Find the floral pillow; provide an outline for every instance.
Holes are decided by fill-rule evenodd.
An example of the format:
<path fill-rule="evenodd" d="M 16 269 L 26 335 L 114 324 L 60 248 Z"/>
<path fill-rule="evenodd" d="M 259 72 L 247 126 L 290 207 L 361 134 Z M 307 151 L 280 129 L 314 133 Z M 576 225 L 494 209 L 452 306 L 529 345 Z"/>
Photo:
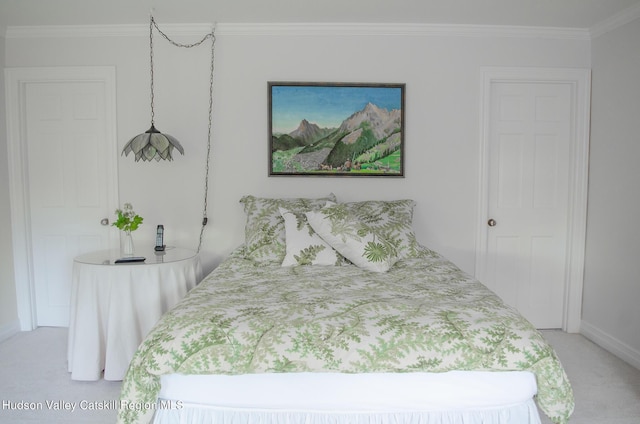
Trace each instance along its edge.
<path fill-rule="evenodd" d="M 281 266 L 314 265 L 340 265 L 345 262 L 344 258 L 318 235 L 310 226 L 304 213 L 300 212 L 295 213 L 283 208 L 279 208 L 281 214 L 284 220 L 286 243 L 286 254 Z"/>
<path fill-rule="evenodd" d="M 394 244 L 388 242 L 369 227 L 352 215 L 344 204 L 334 204 L 329 202 L 326 207 L 316 211 L 312 211 L 305 213 L 308 223 L 319 236 L 343 256 L 361 268 L 376 272 L 384 272 L 390 269 L 398 259 Z"/>
<path fill-rule="evenodd" d="M 292 212 L 302 212 L 319 209 L 325 205 L 327 201 L 336 201 L 335 195 L 331 194 L 325 197 L 315 199 L 299 198 L 262 198 L 249 195 L 242 197 L 240 201 L 244 206 L 244 211 L 246 215 L 245 234 L 245 257 L 259 263 L 282 263 L 286 254 L 285 245 L 285 231 L 284 220 L 279 210 L 280 206 Z"/>
<path fill-rule="evenodd" d="M 399 259 L 412 258 L 421 257 L 424 253 L 425 248 L 418 243 L 413 228 L 413 210 L 416 204 L 414 200 L 406 199 L 407 200 L 383 201 L 374 200 L 358 202 L 344 203 L 348 211 L 352 214 L 361 222 L 381 236 L 388 242 L 394 245 Z"/>

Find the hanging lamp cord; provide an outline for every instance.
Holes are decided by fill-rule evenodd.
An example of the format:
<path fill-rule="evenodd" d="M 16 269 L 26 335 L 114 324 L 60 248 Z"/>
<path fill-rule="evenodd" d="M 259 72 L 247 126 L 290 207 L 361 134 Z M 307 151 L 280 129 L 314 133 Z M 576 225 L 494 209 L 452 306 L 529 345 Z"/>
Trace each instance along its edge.
<path fill-rule="evenodd" d="M 197 251 L 199 253 L 202 247 L 204 231 L 208 221 L 207 213 L 208 209 L 208 193 L 211 149 L 213 105 L 214 58 L 215 44 L 215 28 L 209 33 L 203 37 L 200 41 L 190 44 L 186 44 L 178 43 L 172 40 L 162 31 L 161 31 L 152 15 L 151 14 L 150 23 L 151 68 L 151 80 L 152 124 L 153 122 L 153 27 L 171 44 L 177 47 L 186 48 L 191 48 L 199 46 L 204 43 L 207 39 L 211 39 L 211 53 L 210 70 L 209 93 L 209 108 L 206 163 L 205 168 L 204 191 L 204 197 L 201 227 Z"/>
<path fill-rule="evenodd" d="M 154 65 L 153 58 L 154 60 L 153 47 L 153 27 L 155 22 L 152 15 L 151 17 L 149 31 L 150 58 L 150 93 L 151 115 L 151 126 L 154 127 L 154 115 L 155 117 L 154 110 Z"/>

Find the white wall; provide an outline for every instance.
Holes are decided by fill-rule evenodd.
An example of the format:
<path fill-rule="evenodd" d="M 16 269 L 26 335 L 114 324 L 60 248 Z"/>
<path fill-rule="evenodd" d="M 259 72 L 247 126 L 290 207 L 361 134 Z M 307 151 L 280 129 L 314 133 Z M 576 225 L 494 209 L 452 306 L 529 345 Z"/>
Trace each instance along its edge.
<path fill-rule="evenodd" d="M 12 242 L 10 221 L 11 217 L 9 183 L 8 185 L 7 139 L 5 117 L 4 70 L 0 74 L 0 224 L 0 271 L 0 341 L 18 330 L 15 285 L 13 273 L 13 263 Z M 0 36 L 0 70 L 4 69 L 5 56 L 4 37 Z"/>
<path fill-rule="evenodd" d="M 583 332 L 589 337 L 640 368 L 640 306 L 640 226 L 638 222 L 640 217 L 640 55 L 638 48 L 640 44 L 640 18 L 622 27 L 594 39 L 592 43 L 592 122 L 587 240 L 583 302 Z"/>
<path fill-rule="evenodd" d="M 336 31 L 331 28 L 313 28 L 309 30 L 286 26 L 265 30 L 261 26 L 221 24 L 217 33 L 214 115 L 214 139 L 209 204 L 209 225 L 205 234 L 204 251 L 208 270 L 243 240 L 244 214 L 238 201 L 245 193 L 266 196 L 314 196 L 334 192 L 340 200 L 412 198 L 417 201 L 415 227 L 421 242 L 442 252 L 468 272 L 474 271 L 479 158 L 480 66 L 590 67 L 590 41 L 585 37 L 541 37 L 529 34 L 500 36 L 495 30 L 466 35 L 400 29 L 395 35 L 372 35 L 373 31 Z M 406 179 L 267 177 L 267 85 L 267 81 L 406 82 Z M 136 234 L 136 241 L 152 243 L 156 223 L 164 223 L 168 243 L 196 247 L 201 219 L 208 102 L 209 49 L 205 46 L 189 50 L 172 47 L 156 33 L 155 42 L 156 127 L 180 139 L 186 152 L 170 163 L 135 163 L 132 158 L 119 157 L 120 202 L 131 202 L 145 218 L 145 224 Z M 121 148 L 128 139 L 149 127 L 148 37 L 142 35 L 129 37 L 7 38 L 6 66 L 40 66 L 115 65 L 117 69 L 118 140 Z"/>

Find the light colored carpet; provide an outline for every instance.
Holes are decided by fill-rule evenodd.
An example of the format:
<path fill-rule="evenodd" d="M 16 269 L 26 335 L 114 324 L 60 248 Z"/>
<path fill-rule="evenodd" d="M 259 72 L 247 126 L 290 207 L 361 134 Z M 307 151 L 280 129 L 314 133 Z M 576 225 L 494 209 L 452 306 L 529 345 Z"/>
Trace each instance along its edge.
<path fill-rule="evenodd" d="M 1 408 L 0 413 L 0 423 L 56 423 L 115 423 L 117 410 L 109 409 L 94 411 L 78 407 L 72 412 L 65 410 L 56 410 L 53 403 L 50 408 L 47 402 L 85 402 L 87 408 L 119 398 L 121 383 L 102 380 L 94 382 L 72 381 L 67 370 L 67 328 L 40 327 L 36 331 L 19 333 L 0 344 L 0 400 L 3 406 L 7 401 L 16 402 L 33 402 L 37 405 L 43 404 L 42 410 L 17 410 L 13 408 Z"/>
<path fill-rule="evenodd" d="M 45 423 L 115 423 L 116 411 L 111 407 L 118 399 L 121 383 L 108 381 L 86 382 L 72 381 L 67 371 L 66 356 L 67 328 L 40 328 L 32 332 L 20 333 L 0 344 L 0 424 Z M 570 424 L 640 424 L 640 371 L 620 360 L 580 335 L 568 334 L 558 331 L 543 331 L 544 335 L 555 348 L 572 382 L 576 401 L 576 408 Z M 16 410 L 6 403 L 32 402 L 36 405 L 43 404 L 42 410 Z M 64 406 L 64 402 L 77 404 L 76 411 L 56 410 L 56 406 Z M 543 424 L 551 423 L 541 413 Z M 101 410 L 88 410 L 101 406 L 105 408 Z"/>
<path fill-rule="evenodd" d="M 640 371 L 601 348 L 579 334 L 569 334 L 559 331 L 542 331 L 543 335 L 555 349 L 568 375 L 573 387 L 576 406 L 570 421 L 571 424 L 640 424 Z M 542 423 L 547 424 L 552 423 L 541 413 Z"/>

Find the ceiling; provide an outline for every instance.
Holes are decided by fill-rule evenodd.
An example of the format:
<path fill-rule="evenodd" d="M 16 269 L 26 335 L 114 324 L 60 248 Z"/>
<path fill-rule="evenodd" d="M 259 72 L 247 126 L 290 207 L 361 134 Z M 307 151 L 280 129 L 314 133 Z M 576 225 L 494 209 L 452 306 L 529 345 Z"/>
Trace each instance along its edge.
<path fill-rule="evenodd" d="M 159 23 L 296 23 L 312 22 L 335 23 L 389 23 L 534 26 L 588 29 L 610 18 L 630 10 L 637 12 L 640 0 L 106 0 L 0 0 L 0 30 L 10 26 L 139 24 L 147 22 L 151 10 Z"/>

